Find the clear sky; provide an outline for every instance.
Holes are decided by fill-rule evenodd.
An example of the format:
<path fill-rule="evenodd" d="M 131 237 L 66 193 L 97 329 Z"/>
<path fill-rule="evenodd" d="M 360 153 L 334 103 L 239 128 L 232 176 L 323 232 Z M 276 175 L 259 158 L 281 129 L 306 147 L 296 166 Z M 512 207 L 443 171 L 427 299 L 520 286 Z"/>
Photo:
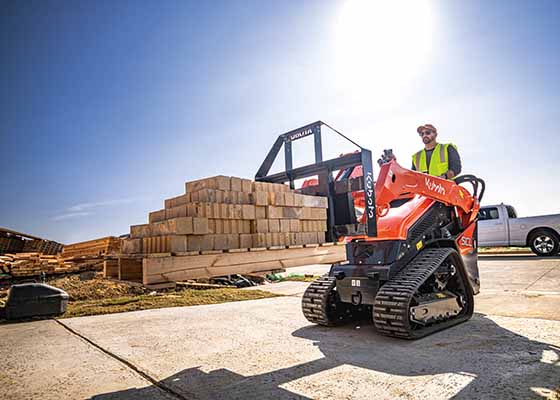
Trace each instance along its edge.
<path fill-rule="evenodd" d="M 163 208 L 163 199 L 184 192 L 184 181 L 218 174 L 253 177 L 278 134 L 321 118 L 379 156 L 383 148 L 392 148 L 403 165 L 409 167 L 411 154 L 423 147 L 415 129 L 419 124 L 431 123 L 439 129 L 439 141 L 456 143 L 463 159 L 463 173 L 473 173 L 487 180 L 486 204 L 500 202 L 512 203 L 521 215 L 560 212 L 560 133 L 560 2 L 556 0 L 516 1 L 290 1 L 17 1 L 0 1 L 0 123 L 2 170 L 0 225 L 66 243 L 128 232 L 129 225 L 147 222 L 147 212 Z M 294 148 L 298 165 L 312 160 L 311 144 L 304 140 Z M 325 139 L 327 158 L 352 149 L 334 138 Z"/>

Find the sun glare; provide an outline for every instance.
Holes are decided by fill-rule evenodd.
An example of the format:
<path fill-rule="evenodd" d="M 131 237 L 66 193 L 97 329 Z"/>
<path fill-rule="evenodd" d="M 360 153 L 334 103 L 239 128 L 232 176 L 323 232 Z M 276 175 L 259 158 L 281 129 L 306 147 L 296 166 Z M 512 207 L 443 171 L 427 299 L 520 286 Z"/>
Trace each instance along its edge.
<path fill-rule="evenodd" d="M 350 94 L 357 94 L 361 96 L 376 96 L 393 97 L 396 91 L 402 90 L 417 74 L 418 70 L 429 60 L 434 27 L 433 15 L 429 2 L 425 0 L 349 0 L 341 6 L 335 26 L 336 81 L 338 89 Z"/>

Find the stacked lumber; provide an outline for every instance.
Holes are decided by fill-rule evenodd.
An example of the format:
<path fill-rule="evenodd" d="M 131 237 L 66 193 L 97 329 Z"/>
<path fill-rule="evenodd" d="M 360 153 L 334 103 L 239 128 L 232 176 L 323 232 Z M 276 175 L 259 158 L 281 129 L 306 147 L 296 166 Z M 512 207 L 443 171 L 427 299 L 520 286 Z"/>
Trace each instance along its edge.
<path fill-rule="evenodd" d="M 23 251 L 24 241 L 22 238 L 15 236 L 8 236 L 6 237 L 0 237 L 0 254 L 9 253 L 15 253 Z"/>
<path fill-rule="evenodd" d="M 33 236 L 6 228 L 0 227 L 0 254 L 9 253 L 24 253 L 35 252 L 52 255 L 60 253 L 62 251 L 63 245 L 59 243 Z"/>
<path fill-rule="evenodd" d="M 33 252 L 29 253 L 7 254 L 0 257 L 0 271 L 4 273 L 9 274 L 14 277 L 29 277 L 38 276 L 44 273 L 48 275 L 69 273 L 102 268 L 94 263 L 81 263 L 68 261 L 59 256 L 53 255 L 46 255 Z"/>
<path fill-rule="evenodd" d="M 131 254 L 173 253 L 178 254 L 239 249 L 287 247 L 324 243 L 327 229 L 327 198 L 305 195 L 294 192 L 286 185 L 252 181 L 236 177 L 216 176 L 191 182 L 185 183 L 185 193 L 170 199 L 165 200 L 163 209 L 149 213 L 148 224 L 136 225 L 130 227 L 130 239 L 123 242 L 123 254 Z"/>
<path fill-rule="evenodd" d="M 63 258 L 92 257 L 96 257 L 108 255 L 117 254 L 121 251 L 121 239 L 111 236 L 102 238 L 68 245 L 64 246 L 62 254 Z"/>
<path fill-rule="evenodd" d="M 63 249 L 63 245 L 57 242 L 49 240 L 39 239 L 35 239 L 31 240 L 25 240 L 22 251 L 26 253 L 31 252 L 35 252 L 47 255 L 55 255 L 61 253 Z"/>

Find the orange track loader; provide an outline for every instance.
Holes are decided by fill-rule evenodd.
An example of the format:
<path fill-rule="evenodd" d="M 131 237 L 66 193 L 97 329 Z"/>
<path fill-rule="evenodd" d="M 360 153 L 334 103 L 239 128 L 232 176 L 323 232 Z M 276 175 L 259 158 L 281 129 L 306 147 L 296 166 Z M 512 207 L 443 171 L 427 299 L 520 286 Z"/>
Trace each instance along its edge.
<path fill-rule="evenodd" d="M 322 161 L 321 126 L 327 125 L 319 121 L 280 136 L 256 176 L 256 180 L 275 182 L 289 182 L 293 189 L 295 179 L 317 176 L 316 181 L 311 181 L 299 191 L 303 193 L 327 196 L 329 201 L 328 240 L 345 240 L 347 261 L 331 267 L 329 274 L 311 283 L 302 298 L 302 310 L 305 317 L 311 322 L 326 326 L 338 325 L 370 314 L 377 330 L 383 334 L 400 338 L 415 339 L 466 321 L 472 316 L 474 308 L 474 295 L 478 293 L 480 285 L 477 262 L 477 216 L 485 186 L 484 181 L 472 175 L 463 175 L 452 181 L 405 169 L 394 160 L 382 162 L 378 178 L 374 181 L 370 151 L 360 147 L 360 151 L 326 161 Z M 291 164 L 291 142 L 309 135 L 314 135 L 316 163 L 294 169 Z M 285 145 L 286 171 L 268 176 L 268 171 L 281 145 Z M 356 209 L 364 210 L 359 217 Z M 463 185 L 469 184 L 469 192 Z"/>

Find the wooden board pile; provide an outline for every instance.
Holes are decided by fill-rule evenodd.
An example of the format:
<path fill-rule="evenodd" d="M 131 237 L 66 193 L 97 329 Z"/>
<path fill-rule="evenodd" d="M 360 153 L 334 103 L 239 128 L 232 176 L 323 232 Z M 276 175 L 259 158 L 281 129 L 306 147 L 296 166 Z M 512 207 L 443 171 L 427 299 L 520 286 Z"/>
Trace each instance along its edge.
<path fill-rule="evenodd" d="M 111 236 L 102 238 L 68 245 L 63 248 L 62 256 L 67 259 L 70 258 L 88 258 L 110 255 L 115 255 L 121 252 L 121 239 Z"/>
<path fill-rule="evenodd" d="M 19 237 L 15 236 L 10 236 L 8 237 L 0 237 L 0 254 L 9 253 L 13 253 L 22 252 L 24 244 L 24 240 Z"/>
<path fill-rule="evenodd" d="M 149 224 L 135 225 L 130 228 L 130 239 L 123 241 L 123 253 L 130 254 L 141 253 L 145 254 L 158 253 L 192 254 L 197 252 L 220 251 L 238 249 L 283 247 L 324 243 L 327 226 L 327 199 L 323 197 L 303 195 L 293 192 L 287 185 L 258 182 L 235 177 L 218 176 L 185 183 L 185 194 L 164 201 L 164 209 L 149 213 Z"/>
<path fill-rule="evenodd" d="M 55 255 L 61 253 L 63 249 L 63 245 L 57 242 L 48 240 L 38 239 L 31 240 L 24 240 L 23 251 L 26 253 L 35 252 L 47 255 Z"/>
<path fill-rule="evenodd" d="M 53 255 L 46 255 L 35 253 L 29 253 L 7 254 L 0 257 L 0 271 L 15 277 L 28 277 L 39 276 L 43 272 L 48 275 L 69 273 L 102 268 L 102 264 L 89 263 L 87 262 L 81 263 L 68 261 L 59 256 Z"/>
<path fill-rule="evenodd" d="M 140 280 L 146 285 L 234 274 L 264 273 L 302 265 L 340 262 L 346 259 L 344 246 L 325 242 L 327 227 L 327 199 L 323 197 L 303 195 L 289 189 L 286 185 L 257 182 L 235 177 L 217 176 L 186 183 L 184 194 L 165 200 L 163 209 L 149 213 L 148 224 L 131 226 L 130 238 L 123 241 L 122 254 L 117 264 L 106 264 L 105 274 L 121 279 Z"/>

